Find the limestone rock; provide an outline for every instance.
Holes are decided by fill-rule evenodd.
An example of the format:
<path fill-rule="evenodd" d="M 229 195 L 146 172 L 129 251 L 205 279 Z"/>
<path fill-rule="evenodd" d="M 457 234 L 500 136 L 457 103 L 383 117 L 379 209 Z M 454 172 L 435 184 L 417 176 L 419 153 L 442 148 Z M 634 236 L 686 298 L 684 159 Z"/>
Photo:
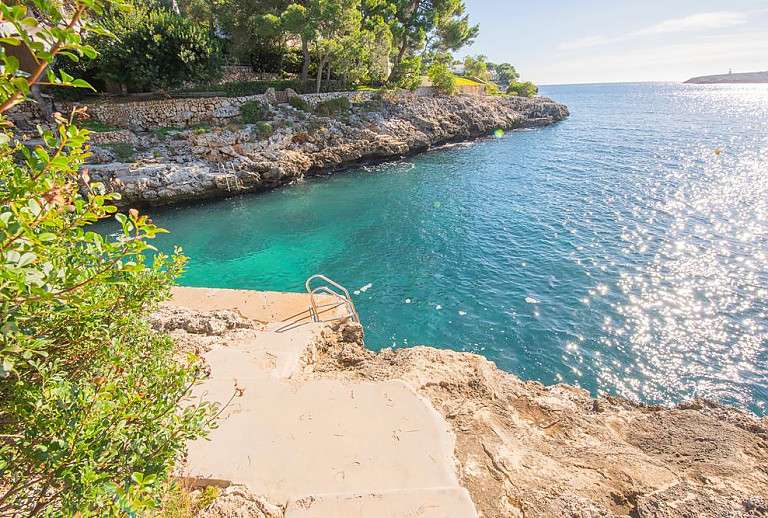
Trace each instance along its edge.
<path fill-rule="evenodd" d="M 481 516 L 496 517 L 538 516 L 545 517 L 709 517 L 766 516 L 768 487 L 768 419 L 758 419 L 736 409 L 701 399 L 675 408 L 647 407 L 611 396 L 594 401 L 586 391 L 565 385 L 545 386 L 536 382 L 527 382 L 500 370 L 491 362 L 478 355 L 421 347 L 374 352 L 345 343 L 342 328 L 325 334 L 305 369 L 306 377 L 368 381 L 402 379 L 428 399 L 453 427 L 461 484 L 467 488 Z"/>
<path fill-rule="evenodd" d="M 354 103 L 349 112 L 335 117 L 321 117 L 295 109 L 287 104 L 274 105 L 269 112 L 271 131 L 267 134 L 251 125 L 233 125 L 139 134 L 121 133 L 121 138 L 132 141 L 142 158 L 135 164 L 104 163 L 115 159 L 108 149 L 94 146 L 96 158 L 91 168 L 94 181 L 101 181 L 122 194 L 122 204 L 165 204 L 234 194 L 275 187 L 314 174 L 348 168 L 360 164 L 396 158 L 459 139 L 470 139 L 487 135 L 498 129 L 529 127 L 553 123 L 568 116 L 567 108 L 548 99 L 477 97 L 421 98 L 407 95 L 395 102 L 371 100 L 369 95 L 360 103 Z M 275 92 L 271 89 L 265 95 L 212 101 L 208 99 L 188 99 L 189 103 L 153 104 L 160 114 L 151 121 L 168 122 L 168 116 L 187 124 L 210 117 L 219 122 L 231 120 L 238 116 L 242 104 L 255 97 L 271 103 Z M 147 125 L 149 116 L 120 111 L 132 123 Z M 335 93 L 304 96 L 312 103 L 346 94 Z"/>
<path fill-rule="evenodd" d="M 271 105 L 276 105 L 277 101 L 275 89 L 270 87 L 266 91 L 263 96 L 265 102 Z"/>
<path fill-rule="evenodd" d="M 220 496 L 215 499 L 212 503 L 196 515 L 196 518 L 283 518 L 283 512 L 281 508 L 269 502 L 267 498 L 252 494 L 245 486 L 234 485 L 226 488 Z"/>

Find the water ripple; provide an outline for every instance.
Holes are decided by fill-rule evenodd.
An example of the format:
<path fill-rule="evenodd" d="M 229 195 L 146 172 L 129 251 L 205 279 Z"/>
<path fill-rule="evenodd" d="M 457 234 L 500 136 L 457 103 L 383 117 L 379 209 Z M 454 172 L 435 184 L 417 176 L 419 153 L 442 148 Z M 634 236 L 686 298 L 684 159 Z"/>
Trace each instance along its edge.
<path fill-rule="evenodd" d="M 529 379 L 578 384 L 596 393 L 612 393 L 651 403 L 672 404 L 694 396 L 716 398 L 764 415 L 768 392 L 768 92 L 765 86 L 713 86 L 641 84 L 546 87 L 544 93 L 568 104 L 573 116 L 561 124 L 539 130 L 507 133 L 505 138 L 445 149 L 399 162 L 316 179 L 268 193 L 159 212 L 154 219 L 173 232 L 159 239 L 162 249 L 180 243 L 192 260 L 183 282 L 192 285 L 299 291 L 305 278 L 320 271 L 355 289 L 371 282 L 371 288 L 355 297 L 371 348 L 424 344 L 482 353 L 503 368 Z"/>

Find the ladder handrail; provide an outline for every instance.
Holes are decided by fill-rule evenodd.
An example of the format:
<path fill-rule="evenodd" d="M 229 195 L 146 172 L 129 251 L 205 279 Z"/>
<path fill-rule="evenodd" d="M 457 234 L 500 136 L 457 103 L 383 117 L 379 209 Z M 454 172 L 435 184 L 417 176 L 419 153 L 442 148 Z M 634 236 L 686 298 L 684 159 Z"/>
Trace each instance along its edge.
<path fill-rule="evenodd" d="M 313 315 L 313 320 L 318 323 L 320 320 L 319 306 L 315 297 L 320 292 L 326 293 L 341 300 L 344 305 L 346 305 L 349 315 L 354 321 L 359 323 L 359 317 L 354 306 L 351 296 L 346 288 L 325 276 L 320 274 L 316 274 L 308 278 L 305 284 L 306 289 L 310 296 L 311 307 Z M 327 285 L 322 285 L 312 289 L 311 286 L 312 281 L 317 279 L 325 282 Z M 328 285 L 336 288 L 336 290 L 331 289 Z"/>

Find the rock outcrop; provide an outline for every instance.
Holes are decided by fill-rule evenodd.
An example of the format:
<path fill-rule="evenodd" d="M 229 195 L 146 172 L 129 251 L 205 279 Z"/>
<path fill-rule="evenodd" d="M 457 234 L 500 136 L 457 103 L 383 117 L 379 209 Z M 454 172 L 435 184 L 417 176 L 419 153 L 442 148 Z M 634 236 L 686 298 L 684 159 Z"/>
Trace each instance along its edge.
<path fill-rule="evenodd" d="M 363 347 L 361 326 L 334 323 L 304 352 L 299 371 L 290 378 L 295 383 L 329 380 L 367 383 L 401 379 L 428 401 L 441 414 L 456 436 L 455 452 L 459 482 L 468 490 L 480 517 L 489 518 L 534 516 L 539 517 L 768 517 L 768 418 L 759 418 L 711 401 L 696 400 L 671 408 L 645 406 L 614 397 L 594 399 L 584 390 L 563 384 L 547 386 L 501 371 L 483 356 L 424 347 L 373 352 Z M 210 314 L 212 326 L 205 325 L 206 312 L 176 309 L 156 315 L 153 322 L 158 329 L 173 329 L 177 340 L 203 332 L 219 341 L 220 348 L 239 341 L 243 321 L 220 312 Z M 257 507 L 257 498 L 228 495 L 205 511 L 204 517 L 247 516 L 220 509 Z M 262 504 L 258 510 L 269 517 Z"/>
<path fill-rule="evenodd" d="M 278 186 L 311 175 L 350 167 L 357 164 L 393 159 L 425 150 L 434 145 L 484 136 L 495 130 L 539 126 L 559 121 L 568 115 L 567 107 L 547 99 L 476 97 L 424 98 L 407 96 L 394 100 L 370 100 L 353 104 L 350 110 L 334 117 L 323 117 L 297 109 L 287 104 L 274 106 L 261 104 L 266 111 L 264 122 L 257 124 L 138 133 L 130 140 L 122 130 L 113 142 L 109 142 L 109 135 L 101 134 L 93 156 L 98 163 L 90 166 L 90 177 L 121 193 L 123 204 L 162 204 L 235 194 Z M 127 141 L 137 152 L 133 163 L 115 162 L 116 157 L 109 146 Z"/>
<path fill-rule="evenodd" d="M 712 401 L 697 400 L 672 408 L 639 405 L 617 397 L 594 399 L 584 390 L 563 384 L 548 386 L 524 380 L 500 370 L 483 356 L 424 347 L 372 352 L 345 338 L 344 329 L 326 333 L 306 364 L 307 377 L 366 381 L 395 379 L 404 380 L 427 399 L 444 416 L 456 435 L 456 450 L 461 484 L 468 489 L 479 513 L 485 517 L 705 517 L 768 516 L 768 418 L 760 419 Z"/>

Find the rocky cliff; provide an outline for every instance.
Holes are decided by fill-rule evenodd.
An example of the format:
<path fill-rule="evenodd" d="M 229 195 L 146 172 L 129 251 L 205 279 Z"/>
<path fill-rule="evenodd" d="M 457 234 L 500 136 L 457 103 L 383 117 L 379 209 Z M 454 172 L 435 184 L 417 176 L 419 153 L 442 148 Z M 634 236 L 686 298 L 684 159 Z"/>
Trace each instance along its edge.
<path fill-rule="evenodd" d="M 162 204 L 235 194 L 278 186 L 310 175 L 346 168 L 357 164 L 396 158 L 425 150 L 434 145 L 487 135 L 496 130 L 540 126 L 558 121 L 569 115 L 566 107 L 548 99 L 476 97 L 420 98 L 405 95 L 398 99 L 374 100 L 353 103 L 350 109 L 336 116 L 324 117 L 283 104 L 263 104 L 262 122 L 253 125 L 231 124 L 226 126 L 182 129 L 168 129 L 137 133 L 125 130 L 108 133 L 94 133 L 94 162 L 89 169 L 93 181 L 101 181 L 122 194 L 124 204 Z M 131 161 L 115 162 L 118 145 L 132 150 Z"/>
<path fill-rule="evenodd" d="M 371 352 L 346 336 L 350 334 L 343 326 L 337 331 L 326 331 L 316 350 L 307 356 L 306 376 L 352 380 L 402 379 L 433 404 L 451 426 L 456 436 L 456 454 L 460 483 L 467 488 L 481 517 L 718 517 L 768 517 L 768 417 L 760 419 L 712 401 L 694 400 L 672 408 L 640 405 L 617 397 L 594 398 L 585 390 L 562 384 L 547 387 L 502 371 L 482 356 L 426 347 Z"/>
<path fill-rule="evenodd" d="M 593 399 L 585 390 L 562 384 L 548 387 L 502 371 L 482 356 L 424 347 L 372 352 L 364 347 L 360 324 L 337 324 L 326 329 L 303 354 L 302 367 L 291 379 L 293 383 L 321 379 L 365 383 L 375 381 L 404 380 L 442 415 L 455 435 L 455 457 L 459 482 L 468 490 L 480 517 L 491 518 L 514 517 L 768 517 L 768 418 L 761 419 L 711 401 L 696 400 L 671 408 L 641 405 L 615 397 Z M 200 312 L 180 308 L 158 312 L 152 321 L 157 328 L 171 332 L 180 350 L 200 352 L 229 345 L 252 327 L 240 317 L 223 312 Z M 245 488 L 231 488 L 200 515 L 206 518 L 221 518 L 226 516 L 283 517 L 281 510 L 265 511 L 264 496 L 251 496 Z"/>

